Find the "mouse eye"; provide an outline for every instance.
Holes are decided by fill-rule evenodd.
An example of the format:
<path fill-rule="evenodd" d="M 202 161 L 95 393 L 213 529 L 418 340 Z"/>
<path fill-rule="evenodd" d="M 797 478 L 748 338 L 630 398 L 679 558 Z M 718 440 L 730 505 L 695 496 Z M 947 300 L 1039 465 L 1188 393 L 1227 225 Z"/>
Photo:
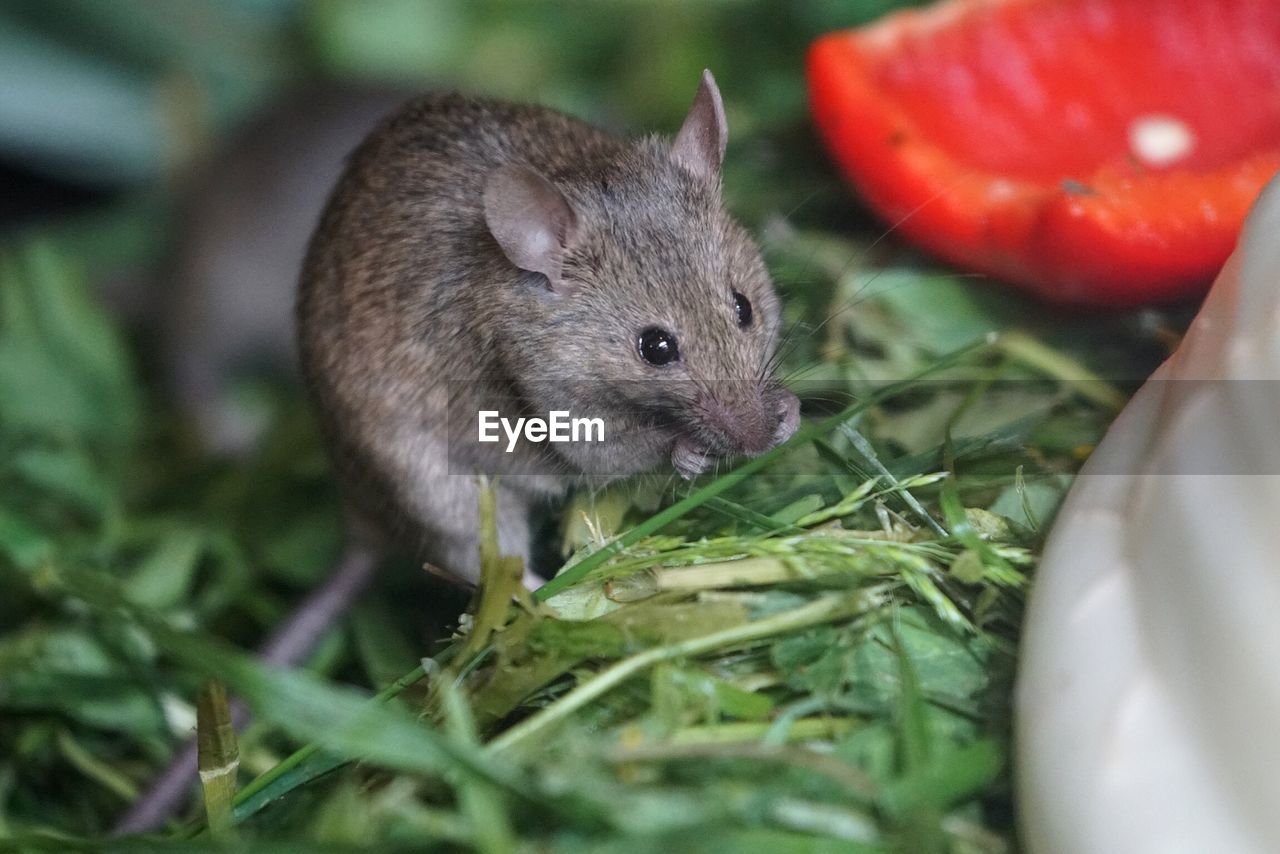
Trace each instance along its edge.
<path fill-rule="evenodd" d="M 680 357 L 676 337 L 666 330 L 656 327 L 649 327 L 642 331 L 637 340 L 638 351 L 642 359 L 653 366 L 663 366 L 675 361 Z"/>
<path fill-rule="evenodd" d="M 736 312 L 737 322 L 740 328 L 745 328 L 751 325 L 753 316 L 751 303 L 743 294 L 735 291 L 733 294 Z"/>

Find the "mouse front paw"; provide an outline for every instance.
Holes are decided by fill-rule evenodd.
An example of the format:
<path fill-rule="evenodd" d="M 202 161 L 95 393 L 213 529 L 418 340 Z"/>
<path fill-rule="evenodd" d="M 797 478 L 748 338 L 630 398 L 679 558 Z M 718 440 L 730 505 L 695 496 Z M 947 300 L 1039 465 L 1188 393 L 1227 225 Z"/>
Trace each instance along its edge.
<path fill-rule="evenodd" d="M 800 402 L 796 395 L 785 389 L 779 389 L 776 405 L 779 422 L 774 438 L 774 445 L 782 444 L 794 435 L 800 425 Z"/>
<path fill-rule="evenodd" d="M 676 470 L 684 479 L 689 480 L 709 470 L 713 463 L 714 457 L 704 448 L 685 438 L 679 438 L 672 449 L 671 460 L 673 465 Z"/>

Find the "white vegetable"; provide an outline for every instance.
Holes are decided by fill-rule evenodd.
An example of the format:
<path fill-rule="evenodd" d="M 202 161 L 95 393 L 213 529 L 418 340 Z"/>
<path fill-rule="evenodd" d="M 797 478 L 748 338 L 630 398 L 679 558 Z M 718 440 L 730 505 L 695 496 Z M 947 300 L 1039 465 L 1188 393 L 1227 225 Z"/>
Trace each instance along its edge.
<path fill-rule="evenodd" d="M 1175 852 L 1280 852 L 1280 381 L 1280 184 L 1275 179 L 1256 203 L 1238 245 L 1179 349 L 1134 397 L 1088 462 L 1059 515 L 1037 576 L 1028 612 L 1017 695 L 1017 773 L 1022 830 L 1033 854 L 1171 854 Z"/>

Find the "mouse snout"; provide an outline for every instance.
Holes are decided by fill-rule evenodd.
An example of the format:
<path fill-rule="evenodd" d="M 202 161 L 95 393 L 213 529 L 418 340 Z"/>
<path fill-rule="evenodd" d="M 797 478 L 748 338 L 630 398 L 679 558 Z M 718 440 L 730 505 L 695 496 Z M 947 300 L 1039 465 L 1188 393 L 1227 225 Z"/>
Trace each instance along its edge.
<path fill-rule="evenodd" d="M 702 426 L 722 442 L 724 453 L 753 456 L 763 453 L 791 436 L 799 424 L 799 405 L 795 395 L 781 388 L 762 390 L 756 386 L 731 388 L 727 385 L 714 394 L 701 397 L 698 406 Z"/>

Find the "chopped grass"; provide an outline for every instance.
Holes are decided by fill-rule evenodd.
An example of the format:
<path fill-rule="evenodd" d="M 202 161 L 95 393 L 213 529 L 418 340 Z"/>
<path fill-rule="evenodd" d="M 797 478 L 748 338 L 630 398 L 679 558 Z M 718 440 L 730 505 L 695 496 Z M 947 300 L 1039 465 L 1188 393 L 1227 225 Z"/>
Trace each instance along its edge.
<path fill-rule="evenodd" d="M 468 630 L 372 699 L 352 687 L 407 656 L 402 635 L 354 641 L 341 631 L 311 673 L 268 669 L 209 635 L 252 638 L 286 608 L 288 573 L 271 580 L 271 530 L 299 540 L 333 521 L 318 502 L 285 501 L 259 540 L 237 510 L 271 478 L 273 495 L 297 496 L 327 477 L 296 444 L 280 459 L 269 441 L 252 474 L 193 462 L 190 470 L 148 471 L 145 459 L 161 437 L 101 430 L 87 417 L 52 431 L 28 400 L 1 409 L 8 448 L 0 541 L 10 629 L 0 638 L 6 831 L 37 848 L 58 833 L 97 838 L 173 747 L 203 681 L 216 678 L 250 702 L 262 721 L 243 736 L 241 782 L 231 811 L 224 792 L 208 805 L 241 847 L 290 841 L 471 846 L 491 852 L 545 844 L 559 850 L 846 846 L 865 851 L 1002 851 L 1011 849 L 1008 702 L 1022 601 L 1044 526 L 1078 457 L 1027 439 L 1065 415 L 1092 442 L 1115 406 L 1096 378 L 1083 390 L 1077 360 L 1034 339 L 994 336 L 949 353 L 909 353 L 915 374 L 897 382 L 858 382 L 853 401 L 808 424 L 788 445 L 699 484 L 647 514 L 643 482 L 577 500 L 563 512 L 589 518 L 565 570 L 532 597 L 512 605 L 518 571 L 490 547 Z M 28 347 L 50 362 L 89 326 L 101 352 L 125 353 L 108 324 L 83 305 L 78 274 L 50 248 L 39 265 L 19 255 L 4 267 L 8 309 L 29 322 L 0 328 L 0 348 Z M 63 359 L 69 413 L 134 384 L 120 364 Z M 985 404 L 1014 358 L 1043 375 L 1012 393 L 1027 399 L 985 433 L 966 432 L 966 415 Z M 149 846 L 183 848 L 205 837 L 201 821 L 153 838 Z M 895 443 L 896 426 L 913 421 L 936 445 Z M 184 503 L 167 500 L 183 482 L 204 484 Z M 140 424 L 139 414 L 121 411 L 118 424 Z M 394 583 L 374 592 L 388 608 Z M 267 566 L 265 578 L 248 575 L 247 565 Z M 347 819 L 315 820 L 340 807 Z"/>

